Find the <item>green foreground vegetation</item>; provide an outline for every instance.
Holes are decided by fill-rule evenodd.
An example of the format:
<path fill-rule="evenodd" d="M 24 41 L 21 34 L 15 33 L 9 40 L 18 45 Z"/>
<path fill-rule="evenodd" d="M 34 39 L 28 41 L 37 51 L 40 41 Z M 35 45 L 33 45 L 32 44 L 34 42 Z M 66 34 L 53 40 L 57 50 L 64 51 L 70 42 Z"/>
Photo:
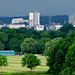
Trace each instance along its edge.
<path fill-rule="evenodd" d="M 44 56 L 39 55 L 37 56 L 40 60 L 41 61 L 41 65 L 36 67 L 35 69 L 33 69 L 31 73 L 29 68 L 26 68 L 26 67 L 22 67 L 21 60 L 22 60 L 22 57 L 24 57 L 24 56 L 17 56 L 17 55 L 16 56 L 7 56 L 7 60 L 8 60 L 8 66 L 7 67 L 3 67 L 3 72 L 7 72 L 7 73 L 16 73 L 17 74 L 18 73 L 19 74 L 19 73 L 22 74 L 22 73 L 25 73 L 26 74 L 27 73 L 27 74 L 36 74 L 37 75 L 37 74 L 41 74 L 42 73 L 42 75 L 45 74 L 48 71 L 49 68 L 48 68 L 48 66 L 46 66 L 46 57 Z M 36 74 L 36 73 L 38 73 Z"/>

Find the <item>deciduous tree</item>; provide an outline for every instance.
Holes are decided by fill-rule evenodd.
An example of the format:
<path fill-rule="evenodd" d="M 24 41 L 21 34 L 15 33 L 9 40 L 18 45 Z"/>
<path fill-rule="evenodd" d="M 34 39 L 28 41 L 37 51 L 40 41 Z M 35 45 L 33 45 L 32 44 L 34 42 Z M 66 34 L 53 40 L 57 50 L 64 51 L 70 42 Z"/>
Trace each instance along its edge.
<path fill-rule="evenodd" d="M 14 50 L 17 52 L 20 52 L 21 51 L 20 46 L 22 42 L 23 41 L 16 39 L 18 38 L 11 38 L 8 43 L 7 45 L 9 49 Z"/>
<path fill-rule="evenodd" d="M 8 40 L 8 35 L 4 32 L 0 32 L 0 40 L 3 42 L 7 42 Z"/>
<path fill-rule="evenodd" d="M 29 69 L 31 70 L 37 66 L 40 65 L 40 60 L 37 58 L 38 57 L 33 54 L 27 54 L 29 55 L 25 55 L 22 59 L 22 64 L 23 68 L 25 65 L 27 68 L 31 68 Z"/>
<path fill-rule="evenodd" d="M 21 45 L 21 51 L 25 51 L 29 53 L 37 53 L 37 43 L 35 39 L 31 38 L 26 38 L 22 44 Z"/>
<path fill-rule="evenodd" d="M 45 43 L 51 40 L 50 38 L 40 38 L 42 39 L 38 40 L 38 46 L 39 52 L 37 52 L 42 54 L 45 49 Z"/>
<path fill-rule="evenodd" d="M 54 46 L 58 43 L 61 38 L 56 38 L 54 39 L 53 39 L 45 43 L 45 48 L 44 55 L 48 55 L 47 56 L 49 55 L 49 51 L 54 48 Z"/>

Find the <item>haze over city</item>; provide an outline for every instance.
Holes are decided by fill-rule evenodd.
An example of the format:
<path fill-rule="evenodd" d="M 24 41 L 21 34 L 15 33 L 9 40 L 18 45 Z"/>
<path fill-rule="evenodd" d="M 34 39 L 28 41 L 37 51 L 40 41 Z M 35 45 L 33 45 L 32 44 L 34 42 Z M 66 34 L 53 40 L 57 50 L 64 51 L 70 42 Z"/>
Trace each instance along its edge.
<path fill-rule="evenodd" d="M 8 17 L 13 16 L 24 16 L 28 15 L 26 16 L 30 15 L 28 13 L 34 10 L 38 10 L 41 14 L 42 15 L 67 15 L 75 13 L 75 7 L 74 9 L 75 5 L 75 0 L 0 0 L 0 16 L 10 16 Z"/>

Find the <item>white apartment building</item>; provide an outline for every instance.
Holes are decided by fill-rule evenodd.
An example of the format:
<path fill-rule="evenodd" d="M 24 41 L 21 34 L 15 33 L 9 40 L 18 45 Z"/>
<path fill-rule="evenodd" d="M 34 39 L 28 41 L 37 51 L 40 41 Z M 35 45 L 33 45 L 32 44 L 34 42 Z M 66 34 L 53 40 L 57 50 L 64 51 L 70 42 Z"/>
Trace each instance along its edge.
<path fill-rule="evenodd" d="M 24 22 L 29 23 L 29 20 L 23 20 L 23 18 L 15 18 L 12 20 L 12 24 L 9 24 L 8 27 L 11 28 L 15 28 L 16 29 L 21 27 L 25 27 L 25 24 L 23 24 Z"/>
<path fill-rule="evenodd" d="M 34 27 L 35 30 L 36 28 L 36 26 L 40 25 L 40 13 L 38 11 L 34 11 L 31 13 L 29 13 L 29 28 Z"/>

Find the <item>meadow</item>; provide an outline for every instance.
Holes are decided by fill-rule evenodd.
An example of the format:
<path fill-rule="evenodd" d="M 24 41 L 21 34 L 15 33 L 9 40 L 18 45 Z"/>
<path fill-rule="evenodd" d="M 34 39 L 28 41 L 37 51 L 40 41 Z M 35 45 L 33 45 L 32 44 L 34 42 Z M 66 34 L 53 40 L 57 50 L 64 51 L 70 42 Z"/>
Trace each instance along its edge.
<path fill-rule="evenodd" d="M 17 56 L 7 56 L 8 64 L 8 66 L 4 67 L 3 68 L 3 72 L 13 73 L 17 73 L 16 74 L 17 75 L 18 72 L 18 74 L 23 73 L 25 74 L 26 73 L 28 74 L 26 75 L 30 74 L 28 75 L 32 74 L 31 75 L 37 74 L 35 75 L 39 74 L 43 75 L 44 74 L 48 71 L 48 66 L 46 66 L 46 57 L 44 56 L 39 55 L 37 56 L 39 60 L 40 58 L 41 64 L 41 65 L 36 67 L 36 68 L 31 71 L 33 72 L 30 72 L 30 69 L 25 67 L 24 66 L 23 68 L 21 63 L 22 57 L 23 57 L 25 56 L 21 56 L 15 55 Z"/>

